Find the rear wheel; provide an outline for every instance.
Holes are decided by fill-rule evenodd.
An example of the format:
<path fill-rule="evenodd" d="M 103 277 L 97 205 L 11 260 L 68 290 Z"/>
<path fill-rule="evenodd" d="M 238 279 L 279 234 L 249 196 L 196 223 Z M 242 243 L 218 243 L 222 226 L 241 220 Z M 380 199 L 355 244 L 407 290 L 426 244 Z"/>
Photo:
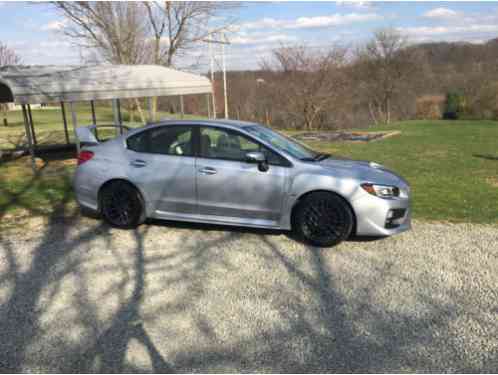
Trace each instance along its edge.
<path fill-rule="evenodd" d="M 315 192 L 306 196 L 300 201 L 295 209 L 293 217 L 293 229 L 299 237 L 305 241 L 315 246 L 328 247 L 336 245 L 349 237 L 353 228 L 354 220 L 353 214 L 348 204 L 340 197 L 332 193 L 324 192 Z"/>
<path fill-rule="evenodd" d="M 143 201 L 140 194 L 135 187 L 125 181 L 113 181 L 104 186 L 100 194 L 100 208 L 102 215 L 107 222 L 112 226 L 125 229 L 135 228 L 144 221 L 144 208 Z"/>

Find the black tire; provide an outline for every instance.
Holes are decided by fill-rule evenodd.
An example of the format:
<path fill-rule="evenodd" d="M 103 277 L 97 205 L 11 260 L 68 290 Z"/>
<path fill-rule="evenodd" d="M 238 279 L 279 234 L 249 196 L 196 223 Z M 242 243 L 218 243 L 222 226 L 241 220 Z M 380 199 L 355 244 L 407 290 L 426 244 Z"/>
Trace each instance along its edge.
<path fill-rule="evenodd" d="M 144 206 L 142 197 L 135 187 L 128 182 L 120 181 L 113 181 L 104 186 L 100 194 L 100 211 L 103 217 L 111 226 L 123 229 L 130 229 L 135 228 L 143 222 L 145 218 L 144 213 Z"/>
<path fill-rule="evenodd" d="M 98 219 L 100 216 L 99 212 L 95 210 L 82 206 L 80 206 L 80 212 L 83 217 L 91 218 L 94 219 Z"/>
<path fill-rule="evenodd" d="M 315 192 L 304 197 L 298 204 L 293 213 L 293 231 L 304 241 L 314 246 L 323 247 L 330 247 L 338 244 L 349 237 L 352 231 L 354 224 L 354 217 L 351 209 L 345 200 L 339 196 L 335 194 L 327 192 Z"/>

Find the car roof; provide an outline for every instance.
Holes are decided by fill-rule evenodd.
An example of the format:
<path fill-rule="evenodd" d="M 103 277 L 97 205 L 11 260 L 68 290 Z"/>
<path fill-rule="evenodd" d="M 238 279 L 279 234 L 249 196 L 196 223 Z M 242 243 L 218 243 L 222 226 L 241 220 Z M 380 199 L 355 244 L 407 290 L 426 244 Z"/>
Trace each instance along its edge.
<path fill-rule="evenodd" d="M 178 120 L 171 119 L 173 120 L 167 120 L 151 123 L 145 126 L 146 127 L 158 126 L 167 125 L 193 125 L 220 126 L 236 128 L 241 128 L 247 126 L 252 126 L 256 125 L 261 127 L 262 125 L 254 122 L 250 122 L 237 120 L 223 119 L 208 120 L 200 119 Z"/>
<path fill-rule="evenodd" d="M 217 126 L 237 130 L 241 130 L 247 133 L 243 127 L 250 126 L 265 126 L 259 123 L 236 120 L 224 119 L 216 119 L 212 120 L 206 119 L 192 119 L 184 120 L 170 119 L 164 120 L 147 124 L 147 125 L 132 129 L 125 135 L 126 138 L 151 128 L 159 126 L 176 126 L 180 125 L 189 126 L 194 125 Z"/>

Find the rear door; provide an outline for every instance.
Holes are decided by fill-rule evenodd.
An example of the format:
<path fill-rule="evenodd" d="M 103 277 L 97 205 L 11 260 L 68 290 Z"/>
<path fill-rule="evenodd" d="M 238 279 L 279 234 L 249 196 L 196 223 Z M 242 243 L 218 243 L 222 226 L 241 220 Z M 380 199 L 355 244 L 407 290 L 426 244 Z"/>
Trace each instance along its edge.
<path fill-rule="evenodd" d="M 155 212 L 155 216 L 169 218 L 180 217 L 197 213 L 197 207 L 195 185 L 195 160 L 193 148 L 193 127 L 186 125 L 168 125 L 154 127 L 138 134 L 130 136 L 127 140 L 127 155 L 129 166 L 129 178 L 146 193 L 149 211 Z"/>
<path fill-rule="evenodd" d="M 280 220 L 286 180 L 288 173 L 288 167 L 284 166 L 285 162 L 282 157 L 240 133 L 230 129 L 205 126 L 200 126 L 199 131 L 199 156 L 196 161 L 196 175 L 198 204 L 199 214 L 212 221 L 269 226 L 277 226 Z M 257 164 L 246 162 L 246 153 L 251 151 L 260 151 L 265 153 L 270 163 L 270 168 L 264 172 L 260 171 Z"/>

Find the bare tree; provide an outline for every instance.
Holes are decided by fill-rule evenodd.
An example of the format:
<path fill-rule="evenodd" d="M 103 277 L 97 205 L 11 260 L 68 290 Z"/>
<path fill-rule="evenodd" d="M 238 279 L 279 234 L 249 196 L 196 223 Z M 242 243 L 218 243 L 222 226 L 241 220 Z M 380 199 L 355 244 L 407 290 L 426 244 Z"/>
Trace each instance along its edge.
<path fill-rule="evenodd" d="M 403 85 L 404 79 L 413 75 L 420 66 L 421 56 L 418 50 L 408 47 L 408 42 L 405 36 L 396 30 L 391 28 L 376 30 L 372 39 L 364 47 L 359 49 L 357 53 L 358 60 L 356 73 L 359 80 L 359 85 L 368 103 L 368 107 L 374 124 L 380 122 L 390 123 L 391 119 L 392 106 L 392 102 L 395 95 L 401 94 L 400 89 Z"/>
<path fill-rule="evenodd" d="M 229 4 L 222 2 L 176 2 L 167 1 L 163 2 L 54 2 L 53 5 L 67 21 L 62 32 L 74 42 L 85 49 L 95 52 L 102 60 L 116 64 L 140 64 L 147 63 L 168 66 L 173 66 L 176 58 L 184 56 L 187 52 L 212 35 L 228 28 L 233 20 L 227 19 L 216 27 L 209 27 L 210 20 L 230 8 L 235 8 L 237 4 Z M 158 100 L 154 100 L 154 112 Z"/>
<path fill-rule="evenodd" d="M 193 48 L 199 45 L 199 42 L 205 41 L 211 37 L 227 29 L 233 20 L 227 20 L 217 27 L 209 27 L 209 21 L 230 7 L 235 8 L 236 4 L 231 5 L 226 3 L 218 2 L 177 2 L 165 1 L 164 3 L 154 2 L 142 2 L 147 12 L 147 24 L 149 25 L 150 43 L 149 59 L 151 63 L 158 65 L 173 66 L 175 60 L 185 56 Z M 157 98 L 153 99 L 153 112 L 155 113 L 157 109 Z"/>
<path fill-rule="evenodd" d="M 329 112 L 334 110 L 334 105 L 341 96 L 342 89 L 346 82 L 346 78 L 343 71 L 347 49 L 343 47 L 336 45 L 323 52 L 315 52 L 305 46 L 281 47 L 273 51 L 274 63 L 262 62 L 262 69 L 277 73 L 271 85 L 274 91 L 273 100 L 278 107 L 283 110 L 291 123 L 298 127 L 304 124 L 305 129 L 310 130 L 314 129 L 317 123 L 324 122 L 319 120 L 323 120 Z"/>
<path fill-rule="evenodd" d="M 153 52 L 151 55 L 152 63 L 168 66 L 174 65 L 174 59 L 184 56 L 189 50 L 198 46 L 198 43 L 206 40 L 213 35 L 216 35 L 227 30 L 230 25 L 235 21 L 231 18 L 226 18 L 225 21 L 216 26 L 210 27 L 209 21 L 230 9 L 234 9 L 239 5 L 220 2 L 177 2 L 165 1 L 164 3 L 152 2 L 144 2 L 143 5 L 147 10 L 148 18 L 147 22 L 150 26 L 150 31 L 153 41 Z"/>
<path fill-rule="evenodd" d="M 145 13 L 139 3 L 131 2 L 54 2 L 53 4 L 66 21 L 61 30 L 72 42 L 86 50 L 96 53 L 96 57 L 103 61 L 116 64 L 135 64 L 144 63 L 146 59 L 146 48 L 147 26 L 145 22 Z"/>
<path fill-rule="evenodd" d="M 17 65 L 21 64 L 22 60 L 20 56 L 12 49 L 7 46 L 0 41 L 0 67 L 10 65 Z M 8 105 L 0 102 L 0 109 L 3 115 L 3 122 L 4 126 L 8 126 L 8 121 L 7 117 Z"/>
<path fill-rule="evenodd" d="M 114 64 L 127 64 L 134 65 L 148 62 L 148 48 L 147 39 L 148 29 L 146 21 L 147 15 L 140 3 L 130 2 L 54 2 L 52 3 L 66 21 L 61 31 L 66 36 L 77 46 L 81 48 L 90 57 L 92 62 L 103 61 Z M 133 111 L 137 108 L 142 122 L 146 123 L 146 118 L 142 110 L 139 99 L 127 101 L 127 106 L 133 118 Z"/>

